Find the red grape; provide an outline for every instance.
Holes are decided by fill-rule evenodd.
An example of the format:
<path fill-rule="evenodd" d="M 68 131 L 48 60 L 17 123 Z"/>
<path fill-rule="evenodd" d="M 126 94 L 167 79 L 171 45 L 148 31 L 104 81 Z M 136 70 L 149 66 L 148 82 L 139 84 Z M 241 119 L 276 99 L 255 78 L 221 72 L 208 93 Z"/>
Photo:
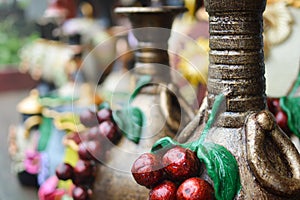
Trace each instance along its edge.
<path fill-rule="evenodd" d="M 59 179 L 63 180 L 67 180 L 72 178 L 73 174 L 73 168 L 70 164 L 66 163 L 62 163 L 58 165 L 56 169 L 56 175 Z"/>
<path fill-rule="evenodd" d="M 151 188 L 160 182 L 163 178 L 163 171 L 161 167 L 160 163 L 156 155 L 149 153 L 144 153 L 135 161 L 132 167 L 131 171 L 133 176 L 137 183 L 144 186 L 148 188 Z"/>
<path fill-rule="evenodd" d="M 213 200 L 214 198 L 214 191 L 212 187 L 209 183 L 202 179 L 195 177 L 185 180 L 179 187 L 176 195 L 177 196 L 177 200 Z"/>
<path fill-rule="evenodd" d="M 161 183 L 153 188 L 150 192 L 149 195 L 149 200 L 176 200 L 176 194 L 177 188 L 175 184 L 175 183 L 166 180 Z"/>
<path fill-rule="evenodd" d="M 172 180 L 177 181 L 184 180 L 190 177 L 196 176 L 199 174 L 200 164 L 199 160 L 194 152 L 188 149 L 183 148 L 179 146 L 176 146 L 166 152 L 162 159 L 164 169 L 171 179 Z"/>

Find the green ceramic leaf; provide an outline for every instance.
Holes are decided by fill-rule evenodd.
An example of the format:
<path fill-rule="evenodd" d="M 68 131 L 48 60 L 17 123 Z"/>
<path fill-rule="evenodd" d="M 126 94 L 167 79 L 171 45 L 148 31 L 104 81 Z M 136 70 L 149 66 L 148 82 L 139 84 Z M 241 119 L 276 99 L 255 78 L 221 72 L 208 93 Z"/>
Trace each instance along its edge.
<path fill-rule="evenodd" d="M 151 82 L 152 78 L 150 75 L 143 75 L 145 76 L 141 76 L 138 81 L 136 87 L 136 88 L 133 92 L 130 97 L 130 102 L 136 97 L 139 92 L 143 87 Z"/>
<path fill-rule="evenodd" d="M 207 172 L 210 177 L 214 183 L 215 196 L 217 200 L 232 200 L 236 195 L 239 191 L 241 187 L 238 166 L 235 157 L 224 147 L 220 145 L 212 143 L 204 143 L 198 147 L 197 153 L 198 159 L 206 165 Z"/>
<path fill-rule="evenodd" d="M 144 119 L 142 111 L 138 108 L 136 107 L 126 107 L 121 110 L 117 110 L 113 112 L 113 117 L 118 126 L 125 136 L 130 140 L 136 143 L 139 143 L 140 137 L 142 130 L 144 122 Z"/>
<path fill-rule="evenodd" d="M 110 109 L 110 104 L 109 103 L 105 101 L 106 102 L 101 103 L 98 107 L 99 110 L 106 108 L 104 109 Z"/>
<path fill-rule="evenodd" d="M 188 148 L 193 151 L 196 152 L 198 148 L 198 146 L 203 144 L 212 126 L 217 119 L 218 117 L 218 113 L 220 113 L 226 107 L 221 105 L 225 103 L 225 96 L 222 92 L 221 94 L 217 95 L 213 104 L 211 112 L 204 128 L 201 134 L 199 139 L 194 141 L 190 143 L 185 144 L 183 147 Z"/>
<path fill-rule="evenodd" d="M 44 106 L 53 107 L 60 106 L 65 104 L 69 104 L 79 99 L 71 96 L 61 96 L 56 92 L 58 91 L 54 91 L 46 95 L 39 98 L 39 102 Z"/>
<path fill-rule="evenodd" d="M 300 138 L 300 99 L 299 95 L 300 81 L 300 74 L 299 72 L 297 79 L 294 83 L 294 85 L 292 89 L 288 95 L 284 97 L 280 98 L 280 106 L 286 113 L 288 117 L 288 126 L 291 131 L 297 136 Z"/>
<path fill-rule="evenodd" d="M 280 105 L 282 108 L 286 113 L 288 117 L 288 126 L 293 133 L 300 138 L 300 97 L 293 97 L 287 96 L 289 97 L 282 97 L 280 100 Z"/>
<path fill-rule="evenodd" d="M 213 104 L 211 113 L 201 135 L 199 139 L 199 143 L 203 143 L 203 142 L 207 136 L 213 124 L 216 120 L 218 116 L 217 117 L 218 113 L 222 110 L 221 104 L 225 102 L 225 95 L 221 93 L 222 94 L 217 95 Z M 223 106 L 223 110 L 225 107 L 226 106 Z"/>
<path fill-rule="evenodd" d="M 166 137 L 162 138 L 156 141 L 154 145 L 152 147 L 151 152 L 154 153 L 154 152 L 160 150 L 158 149 L 162 149 L 177 145 L 181 145 L 179 143 L 173 140 L 169 137 Z"/>
<path fill-rule="evenodd" d="M 38 151 L 44 151 L 46 147 L 50 137 L 52 130 L 52 123 L 53 119 L 52 118 L 44 117 L 42 118 L 42 122 L 39 127 L 40 137 L 38 144 Z"/>

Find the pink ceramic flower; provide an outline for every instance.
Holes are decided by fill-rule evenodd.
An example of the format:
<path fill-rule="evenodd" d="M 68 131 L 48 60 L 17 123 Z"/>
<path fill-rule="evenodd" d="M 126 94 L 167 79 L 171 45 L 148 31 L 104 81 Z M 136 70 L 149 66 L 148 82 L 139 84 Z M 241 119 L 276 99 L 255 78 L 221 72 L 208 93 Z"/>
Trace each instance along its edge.
<path fill-rule="evenodd" d="M 62 197 L 67 193 L 62 189 L 58 189 L 57 187 L 59 180 L 56 176 L 52 176 L 43 183 L 39 189 L 38 194 L 39 199 L 42 200 L 58 200 L 62 199 Z"/>
<path fill-rule="evenodd" d="M 27 151 L 25 154 L 25 158 L 24 163 L 25 169 L 28 173 L 33 174 L 38 174 L 40 169 L 40 153 L 35 151 Z"/>

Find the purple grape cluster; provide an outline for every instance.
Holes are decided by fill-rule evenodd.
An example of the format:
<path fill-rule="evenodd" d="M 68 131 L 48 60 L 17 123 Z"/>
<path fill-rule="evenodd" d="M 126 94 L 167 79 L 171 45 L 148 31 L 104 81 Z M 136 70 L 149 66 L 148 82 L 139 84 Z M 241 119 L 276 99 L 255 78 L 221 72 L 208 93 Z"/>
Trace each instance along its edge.
<path fill-rule="evenodd" d="M 112 117 L 112 109 L 104 108 L 96 112 L 88 110 L 83 111 L 80 115 L 80 120 L 82 124 L 89 128 L 83 133 L 74 133 L 68 138 L 73 140 L 78 146 L 78 153 L 79 159 L 74 167 L 65 162 L 56 167 L 56 176 L 61 180 L 67 180 L 71 179 L 75 186 L 72 192 L 72 196 L 74 200 L 87 200 L 91 198 L 92 194 L 92 186 L 94 182 L 96 176 L 97 168 L 97 164 L 101 164 L 105 160 L 105 156 L 111 145 L 117 143 L 121 136 L 121 134 L 116 125 Z"/>

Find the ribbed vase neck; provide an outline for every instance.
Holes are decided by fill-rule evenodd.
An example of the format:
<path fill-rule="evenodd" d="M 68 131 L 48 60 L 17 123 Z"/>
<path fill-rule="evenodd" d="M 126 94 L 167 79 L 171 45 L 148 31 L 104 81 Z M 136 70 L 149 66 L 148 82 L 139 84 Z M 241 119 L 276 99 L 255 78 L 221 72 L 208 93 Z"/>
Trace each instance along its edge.
<path fill-rule="evenodd" d="M 205 1 L 206 8 L 210 16 L 209 19 L 210 44 L 208 85 L 208 101 L 209 109 L 211 109 L 215 96 L 225 91 L 229 92 L 226 97 L 225 112 L 221 114 L 218 126 L 235 128 L 243 126 L 246 114 L 250 111 L 256 111 L 263 110 L 266 106 L 265 81 L 264 72 L 265 74 L 263 43 L 263 39 L 262 35 L 263 27 L 263 18 L 262 13 L 265 7 L 265 0 L 261 1 L 255 0 L 244 0 L 238 1 L 224 0 L 220 1 L 212 0 Z"/>

